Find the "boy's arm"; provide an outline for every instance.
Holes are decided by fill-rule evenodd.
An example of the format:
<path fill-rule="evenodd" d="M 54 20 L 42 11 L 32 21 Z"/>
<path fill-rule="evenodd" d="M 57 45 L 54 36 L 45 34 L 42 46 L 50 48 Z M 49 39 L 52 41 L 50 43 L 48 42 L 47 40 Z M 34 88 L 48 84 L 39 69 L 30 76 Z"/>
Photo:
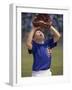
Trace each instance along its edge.
<path fill-rule="evenodd" d="M 54 38 L 54 42 L 57 42 L 61 36 L 59 32 L 52 26 L 52 22 L 49 22 L 47 23 L 43 21 L 39 21 L 42 25 L 48 28 L 53 32 Z"/>
<path fill-rule="evenodd" d="M 34 33 L 36 29 L 40 28 L 41 27 L 34 28 L 36 27 L 32 26 L 32 29 L 28 36 L 27 40 L 26 45 L 29 50 L 32 50 L 32 42 Z"/>
<path fill-rule="evenodd" d="M 32 43 L 34 32 L 35 31 L 33 27 L 32 29 L 28 36 L 26 44 L 27 48 L 31 50 L 32 48 Z"/>
<path fill-rule="evenodd" d="M 54 37 L 54 42 L 57 42 L 61 36 L 61 34 L 52 26 L 51 25 L 50 29 L 53 33 Z"/>

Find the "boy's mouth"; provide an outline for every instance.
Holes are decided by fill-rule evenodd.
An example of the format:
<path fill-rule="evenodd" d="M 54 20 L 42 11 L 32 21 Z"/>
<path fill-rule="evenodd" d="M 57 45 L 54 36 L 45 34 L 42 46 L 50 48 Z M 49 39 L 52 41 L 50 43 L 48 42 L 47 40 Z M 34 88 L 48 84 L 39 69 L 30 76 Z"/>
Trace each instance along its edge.
<path fill-rule="evenodd" d="M 42 34 L 39 35 L 42 36 Z"/>

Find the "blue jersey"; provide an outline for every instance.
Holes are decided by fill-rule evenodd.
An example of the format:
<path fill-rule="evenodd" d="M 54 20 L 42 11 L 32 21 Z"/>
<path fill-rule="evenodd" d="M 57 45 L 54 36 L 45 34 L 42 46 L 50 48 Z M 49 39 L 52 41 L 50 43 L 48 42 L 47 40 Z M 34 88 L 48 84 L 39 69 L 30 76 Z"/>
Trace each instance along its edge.
<path fill-rule="evenodd" d="M 48 55 L 48 46 L 50 48 L 55 47 L 57 43 L 55 43 L 53 39 L 48 39 L 50 40 L 46 40 L 43 44 L 36 43 L 34 40 L 32 43 L 32 51 L 34 60 L 33 61 L 33 65 L 32 70 L 34 71 L 45 70 L 50 68 L 51 62 L 51 55 Z"/>

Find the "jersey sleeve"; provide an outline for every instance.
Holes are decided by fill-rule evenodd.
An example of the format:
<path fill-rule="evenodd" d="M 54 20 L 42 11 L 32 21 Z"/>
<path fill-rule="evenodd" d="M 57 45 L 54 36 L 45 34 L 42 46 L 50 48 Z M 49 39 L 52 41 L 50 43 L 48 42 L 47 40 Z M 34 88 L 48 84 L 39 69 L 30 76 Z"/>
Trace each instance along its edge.
<path fill-rule="evenodd" d="M 57 42 L 54 42 L 54 39 L 52 38 L 45 41 L 46 46 L 47 44 L 49 48 L 53 48 L 57 46 Z"/>

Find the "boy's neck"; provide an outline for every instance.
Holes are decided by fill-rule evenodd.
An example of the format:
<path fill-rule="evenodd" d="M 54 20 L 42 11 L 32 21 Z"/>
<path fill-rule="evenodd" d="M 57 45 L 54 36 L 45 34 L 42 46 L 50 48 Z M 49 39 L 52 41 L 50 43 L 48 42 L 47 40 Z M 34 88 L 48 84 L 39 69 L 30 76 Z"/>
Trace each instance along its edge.
<path fill-rule="evenodd" d="M 41 41 L 35 40 L 35 42 L 40 44 L 44 44 L 44 41 Z"/>

